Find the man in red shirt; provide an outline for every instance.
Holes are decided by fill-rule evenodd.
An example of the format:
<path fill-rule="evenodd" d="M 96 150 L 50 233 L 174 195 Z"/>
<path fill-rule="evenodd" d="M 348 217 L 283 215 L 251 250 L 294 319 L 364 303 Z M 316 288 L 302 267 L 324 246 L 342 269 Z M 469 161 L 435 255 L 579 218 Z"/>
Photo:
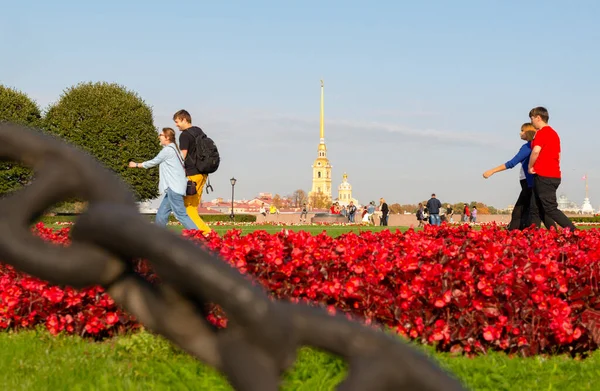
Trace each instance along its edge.
<path fill-rule="evenodd" d="M 549 115 L 547 109 L 543 107 L 536 107 L 530 111 L 529 116 L 534 127 L 538 130 L 531 144 L 532 150 L 529 162 L 529 172 L 534 175 L 534 184 L 533 191 L 536 205 L 538 210 L 533 209 L 532 214 L 539 213 L 539 219 L 532 217 L 532 221 L 536 221 L 539 228 L 541 220 L 545 226 L 549 228 L 554 225 L 553 221 L 564 228 L 576 229 L 570 219 L 565 216 L 563 212 L 559 210 L 556 197 L 556 192 L 561 182 L 560 159 L 561 150 L 559 137 L 555 130 L 548 125 Z"/>

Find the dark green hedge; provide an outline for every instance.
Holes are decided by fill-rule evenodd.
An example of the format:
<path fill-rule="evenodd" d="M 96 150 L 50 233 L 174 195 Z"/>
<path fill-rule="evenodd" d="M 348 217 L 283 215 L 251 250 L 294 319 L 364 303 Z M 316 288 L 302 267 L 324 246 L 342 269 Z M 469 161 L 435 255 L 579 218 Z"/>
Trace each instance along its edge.
<path fill-rule="evenodd" d="M 46 130 L 87 151 L 110 169 L 122 177 L 132 188 L 139 200 L 152 199 L 158 197 L 158 169 L 140 170 L 127 169 L 128 161 L 134 160 L 139 162 L 152 159 L 161 149 L 158 139 L 158 133 L 153 123 L 152 110 L 136 93 L 129 91 L 122 85 L 103 83 L 83 83 L 66 90 L 57 103 L 49 107 L 44 121 Z"/>
<path fill-rule="evenodd" d="M 596 216 L 578 217 L 570 217 L 571 221 L 575 222 L 590 223 L 600 223 L 600 215 L 594 215 Z"/>
<path fill-rule="evenodd" d="M 17 90 L 0 85 L 0 121 L 7 121 L 38 128 L 41 126 L 42 122 L 40 110 L 36 103 L 25 94 Z M 0 162 L 0 196 L 11 192 L 20 188 L 30 182 L 32 178 L 32 170 L 13 162 Z"/>

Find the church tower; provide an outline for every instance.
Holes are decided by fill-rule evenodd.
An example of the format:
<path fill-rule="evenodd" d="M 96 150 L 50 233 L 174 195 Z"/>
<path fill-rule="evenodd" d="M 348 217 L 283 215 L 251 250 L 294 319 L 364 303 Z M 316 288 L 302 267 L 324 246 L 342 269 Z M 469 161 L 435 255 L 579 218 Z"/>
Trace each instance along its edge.
<path fill-rule="evenodd" d="M 342 183 L 338 187 L 338 202 L 342 205 L 348 205 L 352 201 L 356 204 L 358 203 L 352 197 L 352 188 L 351 184 L 347 181 L 348 176 L 345 172 L 343 176 Z"/>
<path fill-rule="evenodd" d="M 309 195 L 309 200 L 311 194 L 322 193 L 330 199 L 332 198 L 331 180 L 331 171 L 332 167 L 327 157 L 327 150 L 324 139 L 324 84 L 322 79 L 321 81 L 321 93 L 320 116 L 320 142 L 318 146 L 318 156 L 315 160 L 312 166 L 313 170 L 312 189 Z"/>

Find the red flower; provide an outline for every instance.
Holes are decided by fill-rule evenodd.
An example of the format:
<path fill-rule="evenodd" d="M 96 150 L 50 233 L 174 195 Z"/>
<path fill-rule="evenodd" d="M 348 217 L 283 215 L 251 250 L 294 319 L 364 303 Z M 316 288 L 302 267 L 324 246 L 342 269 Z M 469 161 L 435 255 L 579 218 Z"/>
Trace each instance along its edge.
<path fill-rule="evenodd" d="M 106 323 L 109 325 L 113 325 L 119 321 L 119 319 L 118 315 L 114 312 L 109 312 L 105 314 Z"/>
<path fill-rule="evenodd" d="M 262 230 L 241 236 L 241 230 L 234 228 L 221 237 L 213 232 L 206 238 L 196 231 L 185 231 L 183 235 L 202 247 L 220 254 L 227 263 L 263 286 L 272 298 L 325 306 L 330 313 L 338 312 L 363 323 L 383 326 L 409 338 L 438 345 L 436 349 L 471 355 L 492 349 L 524 354 L 564 352 L 578 353 L 596 349 L 600 341 L 600 312 L 595 310 L 600 304 L 593 288 L 600 278 L 600 271 L 595 265 L 600 256 L 600 231 L 588 230 L 572 234 L 561 231 L 531 230 L 511 232 L 492 224 L 476 231 L 467 226 L 427 227 L 424 231 L 350 233 L 334 238 L 324 233 L 314 236 L 306 232 L 287 231 L 271 235 Z M 83 334 L 102 338 L 139 327 L 134 318 L 122 312 L 100 286 L 77 290 L 69 287 L 59 288 L 14 270 L 11 266 L 0 264 L 0 328 L 30 328 L 43 323 L 53 335 L 60 332 Z M 53 230 L 39 223 L 32 231 L 45 240 L 64 246 L 70 245 L 69 228 Z M 135 270 L 154 285 L 161 281 L 146 260 L 135 260 Z M 219 328 L 228 326 L 224 311 L 215 305 L 207 319 Z"/>

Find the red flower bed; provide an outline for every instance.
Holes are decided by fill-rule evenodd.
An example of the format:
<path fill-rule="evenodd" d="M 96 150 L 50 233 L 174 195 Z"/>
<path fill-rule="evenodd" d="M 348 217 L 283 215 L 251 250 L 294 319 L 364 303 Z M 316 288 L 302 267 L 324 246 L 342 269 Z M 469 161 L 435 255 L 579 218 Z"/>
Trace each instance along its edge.
<path fill-rule="evenodd" d="M 427 226 L 424 231 L 351 233 L 335 238 L 322 234 L 315 236 L 305 232 L 283 231 L 272 236 L 261 230 L 241 237 L 240 230 L 232 230 L 222 237 L 212 233 L 207 240 L 188 231 L 190 239 L 200 241 L 217 252 L 232 265 L 260 282 L 274 297 L 320 304 L 371 323 L 378 323 L 414 340 L 435 345 L 441 350 L 474 354 L 491 349 L 526 354 L 571 352 L 578 353 L 596 349 L 600 340 L 600 298 L 598 291 L 600 248 L 600 231 L 594 229 L 569 233 L 541 230 L 510 232 L 492 225 L 477 231 L 465 226 Z M 29 327 L 42 322 L 52 332 L 64 331 L 102 337 L 137 326 L 133 318 L 119 310 L 101 288 L 91 288 L 79 291 L 54 287 L 2 265 L 0 271 L 0 327 Z M 40 225 L 34 231 L 44 238 L 59 243 L 68 243 L 68 228 L 53 232 Z M 213 323 L 225 326 L 226 320 L 218 310 L 209 317 Z M 153 276 L 146 263 L 139 261 L 138 271 L 149 278 Z"/>

